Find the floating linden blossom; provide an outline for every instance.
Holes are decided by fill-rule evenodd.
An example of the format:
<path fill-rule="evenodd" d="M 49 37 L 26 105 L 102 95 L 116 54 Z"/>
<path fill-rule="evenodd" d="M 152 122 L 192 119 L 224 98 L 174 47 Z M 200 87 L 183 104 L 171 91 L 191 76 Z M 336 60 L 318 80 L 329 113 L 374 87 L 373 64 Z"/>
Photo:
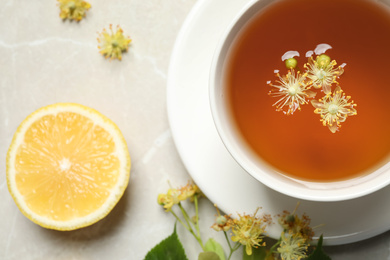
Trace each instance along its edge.
<path fill-rule="evenodd" d="M 112 29 L 112 25 L 110 25 L 109 30 L 110 28 L 110 32 L 109 32 L 105 29 L 104 28 L 101 34 L 100 32 L 98 39 L 97 39 L 100 45 L 97 47 L 100 49 L 100 53 L 107 58 L 113 59 L 117 59 L 121 60 L 122 58 L 122 53 L 127 51 L 128 50 L 131 39 L 123 35 L 123 31 L 119 26 L 118 24 L 117 29 L 118 30 L 114 33 Z"/>
<path fill-rule="evenodd" d="M 63 19 L 67 19 L 79 21 L 83 19 L 85 16 L 87 10 L 90 9 L 91 5 L 87 2 L 80 0 L 56 0 L 59 2 L 59 6 L 61 11 L 59 16 Z"/>
<path fill-rule="evenodd" d="M 301 74 L 299 71 L 295 73 L 294 69 L 290 69 L 286 75 L 282 76 L 278 73 L 275 75 L 280 79 L 276 81 L 277 85 L 269 83 L 269 85 L 274 88 L 269 92 L 269 96 L 281 98 L 272 105 L 276 107 L 277 111 L 282 111 L 288 115 L 294 113 L 297 109 L 300 110 L 300 106 L 308 103 L 307 98 L 311 98 L 315 97 L 316 93 L 310 90 L 311 86 L 307 82 L 306 78 L 308 74 Z"/>
<path fill-rule="evenodd" d="M 316 108 L 314 112 L 321 115 L 321 121 L 324 126 L 328 126 L 331 132 L 334 133 L 341 127 L 341 123 L 345 121 L 348 116 L 356 115 L 357 113 L 355 108 L 358 104 L 354 104 L 354 101 L 348 101 L 352 98 L 350 96 L 346 96 L 342 89 L 338 85 L 333 93 L 328 93 L 326 96 L 319 100 L 311 100 L 312 105 Z"/>
<path fill-rule="evenodd" d="M 311 80 L 311 84 L 317 89 L 322 88 L 325 94 L 331 93 L 331 87 L 332 83 L 337 83 L 336 78 L 340 76 L 344 71 L 341 66 L 335 67 L 337 64 L 335 60 L 330 61 L 329 56 L 325 55 L 319 55 L 315 60 L 310 56 L 308 63 L 304 65 L 304 68 L 307 69 L 307 77 Z"/>

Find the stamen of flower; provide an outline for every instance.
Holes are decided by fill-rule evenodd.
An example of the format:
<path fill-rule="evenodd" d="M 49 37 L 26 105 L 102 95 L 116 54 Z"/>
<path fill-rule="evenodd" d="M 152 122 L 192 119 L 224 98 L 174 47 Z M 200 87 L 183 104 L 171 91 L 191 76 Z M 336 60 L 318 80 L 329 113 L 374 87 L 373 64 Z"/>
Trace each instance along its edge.
<path fill-rule="evenodd" d="M 290 96 L 294 96 L 297 92 L 297 89 L 296 88 L 292 86 L 293 87 L 289 87 L 288 92 Z"/>
<path fill-rule="evenodd" d="M 339 117 L 340 113 L 338 113 L 338 105 L 334 104 L 331 104 L 328 109 L 329 111 L 329 113 L 333 114 L 337 114 Z"/>

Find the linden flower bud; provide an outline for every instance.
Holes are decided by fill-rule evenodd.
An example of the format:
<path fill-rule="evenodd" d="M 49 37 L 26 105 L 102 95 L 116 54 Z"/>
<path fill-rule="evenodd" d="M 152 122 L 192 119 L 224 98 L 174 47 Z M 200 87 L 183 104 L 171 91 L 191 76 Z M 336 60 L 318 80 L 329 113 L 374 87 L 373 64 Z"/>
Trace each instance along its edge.
<path fill-rule="evenodd" d="M 287 69 L 292 69 L 296 68 L 298 62 L 297 61 L 295 58 L 290 58 L 285 60 L 285 65 Z"/>
<path fill-rule="evenodd" d="M 318 65 L 322 68 L 323 68 L 327 67 L 330 63 L 331 62 L 331 58 L 328 56 L 324 54 L 322 54 L 316 58 L 316 61 Z"/>
<path fill-rule="evenodd" d="M 227 231 L 232 227 L 234 221 L 233 220 L 230 216 L 226 215 L 224 216 L 220 215 L 216 217 L 216 223 L 215 223 L 211 226 L 214 230 L 218 231 L 222 231 L 222 230 L 226 232 Z"/>
<path fill-rule="evenodd" d="M 221 215 L 219 210 L 216 205 L 214 205 L 216 208 L 218 215 L 216 218 L 216 222 L 210 227 L 217 231 L 222 231 L 222 230 L 226 232 L 227 231 L 231 228 L 234 222 L 234 220 L 229 216 L 231 215 Z"/>
<path fill-rule="evenodd" d="M 222 216 L 218 216 L 216 219 L 216 223 L 219 225 L 225 225 L 227 221 L 226 217 Z"/>
<path fill-rule="evenodd" d="M 285 222 L 290 226 L 293 226 L 295 221 L 295 216 L 293 215 L 289 215 L 285 218 Z"/>

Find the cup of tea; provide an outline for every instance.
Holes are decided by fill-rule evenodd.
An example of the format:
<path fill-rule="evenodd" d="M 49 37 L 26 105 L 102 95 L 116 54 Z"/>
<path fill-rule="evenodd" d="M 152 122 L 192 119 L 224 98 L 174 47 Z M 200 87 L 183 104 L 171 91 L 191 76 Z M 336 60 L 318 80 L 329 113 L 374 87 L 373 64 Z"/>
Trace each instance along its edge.
<path fill-rule="evenodd" d="M 322 0 L 270 1 L 262 0 L 251 2 L 240 11 L 223 34 L 217 46 L 211 67 L 209 85 L 210 107 L 217 131 L 226 148 L 241 167 L 256 180 L 281 193 L 300 199 L 316 201 L 338 201 L 357 198 L 369 194 L 387 186 L 390 182 L 390 107 L 387 100 L 390 93 L 386 77 L 390 52 L 390 13 L 388 7 L 374 1 Z M 321 77 L 329 77 L 329 82 L 317 81 Z M 324 57 L 328 59 L 327 63 L 321 62 Z M 289 66 L 291 59 L 296 66 Z"/>

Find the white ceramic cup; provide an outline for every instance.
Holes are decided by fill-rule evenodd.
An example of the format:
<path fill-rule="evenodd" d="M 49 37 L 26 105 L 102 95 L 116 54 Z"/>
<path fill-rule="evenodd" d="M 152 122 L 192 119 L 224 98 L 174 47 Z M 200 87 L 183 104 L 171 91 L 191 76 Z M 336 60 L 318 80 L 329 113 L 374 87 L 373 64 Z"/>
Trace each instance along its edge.
<path fill-rule="evenodd" d="M 223 35 L 217 46 L 211 68 L 209 86 L 210 103 L 212 115 L 218 132 L 223 142 L 227 149 L 240 166 L 256 179 L 270 188 L 286 195 L 301 199 L 315 201 L 339 201 L 357 198 L 374 192 L 386 186 L 390 183 L 390 161 L 380 168 L 368 174 L 347 180 L 331 182 L 315 182 L 299 180 L 279 173 L 274 169 L 267 165 L 249 146 L 241 136 L 236 126 L 229 110 L 228 97 L 226 89 L 225 78 L 227 59 L 232 46 L 240 33 L 250 20 L 265 8 L 265 7 L 273 1 L 265 0 L 251 1 L 236 17 Z"/>

